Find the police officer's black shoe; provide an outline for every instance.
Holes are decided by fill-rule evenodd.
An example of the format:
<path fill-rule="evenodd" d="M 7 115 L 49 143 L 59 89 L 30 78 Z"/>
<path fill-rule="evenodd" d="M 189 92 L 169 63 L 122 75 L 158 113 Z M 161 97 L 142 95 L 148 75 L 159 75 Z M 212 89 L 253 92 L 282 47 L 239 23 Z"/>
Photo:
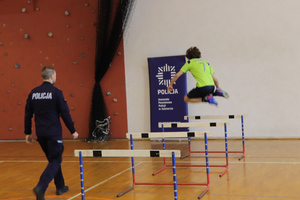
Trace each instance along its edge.
<path fill-rule="evenodd" d="M 43 189 L 38 186 L 37 186 L 33 189 L 33 193 L 34 192 L 36 196 L 36 200 L 45 200 L 44 195 L 44 193 Z"/>
<path fill-rule="evenodd" d="M 67 186 L 65 186 L 61 189 L 57 189 L 56 191 L 56 195 L 60 195 L 64 193 L 69 191 L 69 187 Z"/>

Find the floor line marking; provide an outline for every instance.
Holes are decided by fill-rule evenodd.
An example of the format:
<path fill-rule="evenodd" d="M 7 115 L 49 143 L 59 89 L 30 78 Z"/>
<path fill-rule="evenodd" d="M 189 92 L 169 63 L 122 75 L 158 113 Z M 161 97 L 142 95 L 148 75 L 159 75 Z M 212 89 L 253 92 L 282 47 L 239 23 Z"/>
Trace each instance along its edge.
<path fill-rule="evenodd" d="M 113 176 L 112 176 L 105 180 L 83 191 L 86 192 L 87 192 L 106 182 L 118 176 L 127 171 L 132 169 L 132 167 L 131 167 L 129 168 L 128 168 L 118 173 Z M 78 194 L 66 200 L 71 200 L 81 195 L 81 193 Z M 141 162 L 135 165 L 136 166 L 137 166 L 143 163 L 144 162 Z"/>
<path fill-rule="evenodd" d="M 283 161 L 284 162 L 279 162 L 265 161 L 267 162 L 261 161 L 229 161 L 230 164 L 300 164 L 300 160 L 299 162 L 289 162 Z M 0 163 L 14 163 L 21 162 L 19 163 L 26 162 L 30 163 L 37 162 L 48 162 L 47 160 L 43 161 L 29 160 L 30 161 L 22 160 L 8 160 L 6 161 L 0 161 Z M 83 161 L 86 163 L 129 163 L 132 161 Z M 207 162 L 203 161 L 176 161 L 177 164 L 186 164 L 184 163 L 191 164 L 204 164 Z M 163 163 L 163 161 L 138 161 L 136 162 L 151 163 Z M 223 163 L 225 162 L 219 161 L 209 161 L 210 164 L 218 164 Z M 63 163 L 76 163 L 79 161 L 63 161 Z M 166 161 L 166 163 L 173 163 L 170 161 Z"/>

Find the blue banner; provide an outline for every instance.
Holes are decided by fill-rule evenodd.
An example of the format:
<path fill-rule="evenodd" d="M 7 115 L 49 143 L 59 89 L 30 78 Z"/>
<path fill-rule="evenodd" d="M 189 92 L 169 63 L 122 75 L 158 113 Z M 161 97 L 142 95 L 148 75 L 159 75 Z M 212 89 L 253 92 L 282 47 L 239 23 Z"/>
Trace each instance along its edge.
<path fill-rule="evenodd" d="M 184 96 L 186 95 L 187 91 L 186 74 L 183 74 L 173 85 L 173 91 L 169 92 L 167 88 L 172 79 L 185 63 L 185 56 L 172 56 L 168 57 L 162 57 L 148 58 L 149 75 L 150 87 L 150 95 L 151 117 L 151 132 L 160 132 L 163 130 L 157 126 L 159 122 L 180 122 L 184 121 L 184 116 L 188 114 L 187 103 L 184 102 Z M 187 131 L 189 128 L 166 128 L 164 131 L 166 132 L 175 131 Z"/>

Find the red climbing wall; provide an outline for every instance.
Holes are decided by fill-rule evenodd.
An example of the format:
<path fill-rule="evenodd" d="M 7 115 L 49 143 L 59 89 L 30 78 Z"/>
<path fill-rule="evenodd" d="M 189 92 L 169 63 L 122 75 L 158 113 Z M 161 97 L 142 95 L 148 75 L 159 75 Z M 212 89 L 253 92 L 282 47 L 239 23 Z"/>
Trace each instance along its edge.
<path fill-rule="evenodd" d="M 96 32 L 95 24 L 97 15 L 97 0 L 54 0 L 50 1 L 32 0 L 0 0 L 0 114 L 0 140 L 9 139 L 24 139 L 24 109 L 27 96 L 32 89 L 42 83 L 40 72 L 44 66 L 52 66 L 56 69 L 57 75 L 57 83 L 54 85 L 62 90 L 70 108 L 72 117 L 75 123 L 75 126 L 81 138 L 88 138 L 88 133 L 89 117 L 91 106 L 91 98 L 94 81 L 94 71 Z M 111 130 L 112 134 L 109 138 L 124 138 L 127 130 L 127 122 L 124 67 L 123 44 L 121 44 L 111 67 L 102 81 L 101 84 L 107 107 L 112 119 Z M 69 132 L 63 125 L 63 138 L 72 138 Z M 107 91 L 112 94 L 107 96 Z"/>

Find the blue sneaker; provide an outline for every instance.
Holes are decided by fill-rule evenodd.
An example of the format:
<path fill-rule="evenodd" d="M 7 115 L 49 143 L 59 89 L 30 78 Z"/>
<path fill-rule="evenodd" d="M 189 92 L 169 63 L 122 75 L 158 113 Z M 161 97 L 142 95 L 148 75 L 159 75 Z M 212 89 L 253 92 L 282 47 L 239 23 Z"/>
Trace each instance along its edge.
<path fill-rule="evenodd" d="M 215 99 L 214 99 L 212 95 L 208 95 L 210 96 L 206 96 L 204 99 L 205 102 L 209 102 L 209 104 L 215 104 L 217 107 L 218 104 Z"/>
<path fill-rule="evenodd" d="M 217 88 L 213 95 L 216 96 L 221 96 L 227 99 L 229 98 L 229 94 L 221 89 L 219 88 Z"/>

